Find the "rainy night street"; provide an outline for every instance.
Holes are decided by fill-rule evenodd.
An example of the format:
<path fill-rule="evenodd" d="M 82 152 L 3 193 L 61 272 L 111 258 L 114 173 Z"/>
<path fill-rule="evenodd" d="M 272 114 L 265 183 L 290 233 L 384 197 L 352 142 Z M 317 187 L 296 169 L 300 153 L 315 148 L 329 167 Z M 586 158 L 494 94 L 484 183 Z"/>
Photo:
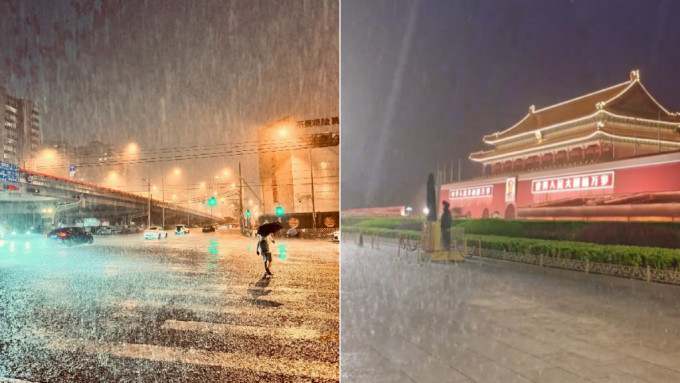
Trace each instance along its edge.
<path fill-rule="evenodd" d="M 382 250 L 358 247 L 345 238 L 343 245 L 341 280 L 342 290 L 342 377 L 342 382 L 434 382 L 477 383 L 490 382 L 649 383 L 680 382 L 680 287 L 507 262 L 474 257 L 462 263 L 416 263 L 413 253 L 405 260 L 403 250 L 398 260 L 396 247 L 381 246 Z"/>
<path fill-rule="evenodd" d="M 328 240 L 279 239 L 273 247 L 273 276 L 265 279 L 261 258 L 255 254 L 256 241 L 233 230 L 219 230 L 215 233 L 202 233 L 197 229 L 188 235 L 176 236 L 171 232 L 167 240 L 143 240 L 141 234 L 97 236 L 94 244 L 69 248 L 48 245 L 40 236 L 0 240 L 0 381 L 27 382 L 164 382 L 339 381 L 339 245 Z"/>

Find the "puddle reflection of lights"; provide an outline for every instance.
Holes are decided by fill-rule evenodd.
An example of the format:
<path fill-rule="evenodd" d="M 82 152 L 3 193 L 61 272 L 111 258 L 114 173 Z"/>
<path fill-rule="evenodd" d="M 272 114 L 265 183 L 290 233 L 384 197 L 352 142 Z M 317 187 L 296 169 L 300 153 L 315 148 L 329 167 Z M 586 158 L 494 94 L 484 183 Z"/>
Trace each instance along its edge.
<path fill-rule="evenodd" d="M 210 239 L 209 251 L 210 253 L 217 254 L 218 252 L 218 244 L 217 240 L 212 239 L 211 241 Z"/>
<path fill-rule="evenodd" d="M 287 250 L 285 244 L 280 244 L 279 247 L 279 258 L 284 259 L 288 258 L 287 257 Z"/>

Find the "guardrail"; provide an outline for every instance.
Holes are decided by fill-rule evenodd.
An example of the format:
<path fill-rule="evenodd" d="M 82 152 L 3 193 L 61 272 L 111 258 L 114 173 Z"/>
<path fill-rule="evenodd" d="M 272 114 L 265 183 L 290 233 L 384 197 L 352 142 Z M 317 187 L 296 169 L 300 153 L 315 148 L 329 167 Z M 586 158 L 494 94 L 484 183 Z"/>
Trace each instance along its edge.
<path fill-rule="evenodd" d="M 650 282 L 680 285 L 680 271 L 655 269 L 648 267 L 641 267 L 603 263 L 592 262 L 587 259 L 583 260 L 554 257 L 543 255 L 524 254 L 498 250 L 484 249 L 479 246 L 468 247 L 470 255 L 534 265 L 542 267 L 550 267 L 582 272 L 634 279 Z"/>
<path fill-rule="evenodd" d="M 511 252 L 502 250 L 483 249 L 479 243 L 472 246 L 468 244 L 466 250 L 467 257 L 475 256 L 527 264 L 543 267 L 548 267 L 602 275 L 634 279 L 648 282 L 680 285 L 680 270 L 665 270 L 646 267 L 641 267 L 593 262 L 587 259 L 583 260 Z M 370 235 L 371 248 L 379 249 L 380 242 L 389 243 L 397 246 L 397 258 L 401 258 L 401 251 L 416 252 L 418 265 L 421 261 L 420 241 L 401 236 L 396 238 L 381 237 L 377 235 Z M 363 247 L 364 237 L 362 233 L 356 233 L 354 243 L 359 246 Z"/>

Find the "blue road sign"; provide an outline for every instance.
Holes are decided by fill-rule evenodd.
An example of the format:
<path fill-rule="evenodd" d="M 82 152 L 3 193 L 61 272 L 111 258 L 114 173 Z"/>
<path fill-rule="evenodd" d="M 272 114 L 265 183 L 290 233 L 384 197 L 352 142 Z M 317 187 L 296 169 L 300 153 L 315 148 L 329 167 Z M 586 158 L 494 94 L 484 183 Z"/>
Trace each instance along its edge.
<path fill-rule="evenodd" d="M 8 182 L 17 183 L 19 182 L 19 166 L 9 163 L 0 161 L 0 181 L 4 181 Z"/>
<path fill-rule="evenodd" d="M 76 170 L 76 166 L 70 166 L 70 167 L 69 171 L 71 172 L 75 172 Z"/>

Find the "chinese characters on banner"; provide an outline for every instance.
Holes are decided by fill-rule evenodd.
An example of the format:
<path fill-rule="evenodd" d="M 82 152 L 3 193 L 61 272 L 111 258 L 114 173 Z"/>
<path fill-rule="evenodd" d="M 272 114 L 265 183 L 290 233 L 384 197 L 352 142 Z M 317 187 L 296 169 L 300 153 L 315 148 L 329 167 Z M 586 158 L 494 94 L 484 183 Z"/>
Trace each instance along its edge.
<path fill-rule="evenodd" d="M 474 198 L 491 197 L 493 193 L 493 185 L 488 185 L 484 186 L 478 186 L 465 188 L 455 189 L 451 189 L 449 192 L 449 200 L 457 199 L 470 198 Z"/>
<path fill-rule="evenodd" d="M 532 181 L 532 194 L 540 194 L 554 192 L 601 189 L 608 188 L 613 188 L 614 184 L 614 171 L 604 172 L 580 175 L 574 175 L 552 178 L 541 179 Z"/>

